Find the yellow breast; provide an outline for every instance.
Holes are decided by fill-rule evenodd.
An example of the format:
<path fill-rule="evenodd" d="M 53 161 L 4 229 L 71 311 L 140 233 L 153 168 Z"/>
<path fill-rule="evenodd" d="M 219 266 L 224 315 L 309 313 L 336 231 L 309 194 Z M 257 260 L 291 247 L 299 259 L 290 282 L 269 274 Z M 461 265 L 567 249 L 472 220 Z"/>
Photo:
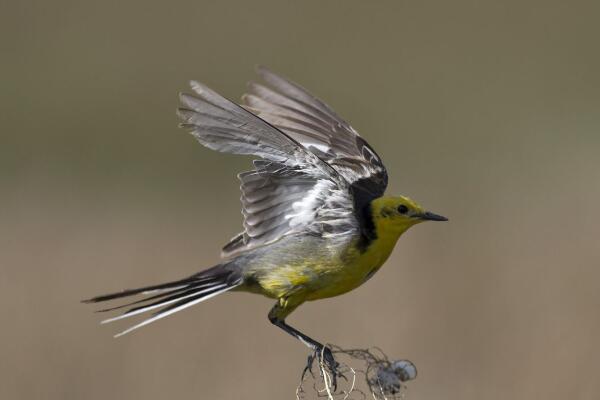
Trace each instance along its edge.
<path fill-rule="evenodd" d="M 312 242 L 307 246 L 303 245 L 302 248 L 285 248 L 286 253 L 302 254 L 302 257 L 293 257 L 287 262 L 283 262 L 277 253 L 277 260 L 266 268 L 261 268 L 258 280 L 261 293 L 269 297 L 278 298 L 293 298 L 294 302 L 300 303 L 305 301 L 331 297 L 345 293 L 359 286 L 371 277 L 387 260 L 400 236 L 408 227 L 387 226 L 387 220 L 375 220 L 377 236 L 365 249 L 358 246 L 359 238 L 341 248 L 330 252 L 321 249 L 325 244 Z"/>
<path fill-rule="evenodd" d="M 319 278 L 317 282 L 314 282 L 312 289 L 306 293 L 306 300 L 313 300 L 336 296 L 347 292 L 356 288 L 365 282 L 385 263 L 392 251 L 399 235 L 381 235 L 370 244 L 365 251 L 360 251 L 358 247 L 354 246 L 350 246 L 346 254 L 341 257 L 335 266 L 328 265 L 316 266 Z"/>

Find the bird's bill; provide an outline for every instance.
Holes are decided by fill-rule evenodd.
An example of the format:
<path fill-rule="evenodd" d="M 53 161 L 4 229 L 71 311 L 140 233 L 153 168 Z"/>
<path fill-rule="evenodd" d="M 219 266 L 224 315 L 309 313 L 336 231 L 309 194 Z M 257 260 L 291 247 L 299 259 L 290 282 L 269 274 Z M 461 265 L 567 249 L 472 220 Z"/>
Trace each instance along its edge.
<path fill-rule="evenodd" d="M 448 221 L 448 218 L 428 211 L 425 212 L 419 215 L 419 218 L 426 221 Z"/>

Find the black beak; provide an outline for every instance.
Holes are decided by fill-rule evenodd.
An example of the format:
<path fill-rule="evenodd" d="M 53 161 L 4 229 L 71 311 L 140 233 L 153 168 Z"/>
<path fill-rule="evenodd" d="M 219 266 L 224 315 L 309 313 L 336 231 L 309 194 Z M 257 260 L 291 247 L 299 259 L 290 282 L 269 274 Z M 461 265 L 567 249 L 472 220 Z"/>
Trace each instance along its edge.
<path fill-rule="evenodd" d="M 437 214 L 432 213 L 427 211 L 419 215 L 419 218 L 423 219 L 421 220 L 438 221 L 448 221 L 448 218 L 445 217 Z"/>

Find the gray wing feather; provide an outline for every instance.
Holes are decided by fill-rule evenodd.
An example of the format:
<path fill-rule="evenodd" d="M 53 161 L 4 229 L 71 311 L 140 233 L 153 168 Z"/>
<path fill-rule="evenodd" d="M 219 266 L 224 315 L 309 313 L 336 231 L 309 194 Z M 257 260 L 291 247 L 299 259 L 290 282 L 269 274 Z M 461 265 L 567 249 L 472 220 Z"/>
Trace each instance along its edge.
<path fill-rule="evenodd" d="M 337 236 L 355 233 L 359 226 L 352 212 L 353 206 L 349 182 L 335 169 L 295 139 L 243 108 L 231 102 L 200 83 L 192 82 L 191 86 L 197 95 L 182 94 L 180 98 L 183 105 L 178 111 L 183 127 L 188 128 L 201 144 L 217 151 L 239 154 L 250 154 L 263 158 L 254 162 L 254 170 L 239 174 L 242 194 L 241 198 L 244 218 L 244 231 L 232 239 L 223 249 L 223 255 L 227 257 L 273 242 L 284 236 L 300 232 L 309 232 L 325 236 Z"/>
<path fill-rule="evenodd" d="M 358 184 L 362 190 L 375 197 L 382 196 L 387 185 L 387 172 L 379 156 L 355 130 L 326 104 L 298 85 L 276 74 L 264 67 L 258 67 L 257 72 L 268 86 L 253 83 L 249 83 L 249 93 L 242 98 L 246 107 L 271 124 L 284 132 L 332 166 L 351 184 Z"/>
<path fill-rule="evenodd" d="M 272 160 L 283 161 L 292 157 L 296 158 L 301 152 L 297 145 L 268 124 L 227 100 L 200 83 L 192 82 L 192 87 L 199 97 L 183 94 L 179 97 L 185 108 L 180 108 L 178 112 L 179 116 L 184 122 L 182 126 L 189 128 L 198 141 L 207 147 L 218 151 L 239 154 L 249 154 Z"/>

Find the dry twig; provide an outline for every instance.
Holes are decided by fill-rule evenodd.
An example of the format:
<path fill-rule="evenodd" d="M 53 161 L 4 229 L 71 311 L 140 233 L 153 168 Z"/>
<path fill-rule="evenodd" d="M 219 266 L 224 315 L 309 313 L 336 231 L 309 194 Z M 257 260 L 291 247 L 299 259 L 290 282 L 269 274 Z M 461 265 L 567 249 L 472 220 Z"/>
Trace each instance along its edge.
<path fill-rule="evenodd" d="M 380 349 L 376 347 L 369 349 L 343 349 L 337 346 L 328 346 L 336 357 L 336 360 L 339 364 L 336 371 L 331 371 L 329 366 L 324 361 L 324 348 L 320 354 L 314 355 L 312 359 L 318 359 L 318 376 L 313 371 L 313 364 L 311 360 L 302 375 L 300 383 L 297 388 L 296 393 L 297 400 L 306 399 L 307 392 L 304 387 L 308 380 L 312 380 L 312 389 L 317 397 L 325 397 L 329 400 L 353 400 L 358 399 L 367 400 L 367 391 L 374 400 L 394 400 L 404 398 L 406 390 L 405 382 L 414 379 L 418 373 L 413 363 L 407 360 L 390 361 L 387 355 Z M 347 383 L 344 387 L 333 388 L 334 375 L 335 374 Z M 362 366 L 354 368 L 349 363 L 362 362 Z M 357 380 L 357 375 L 365 378 Z M 365 391 L 360 389 L 366 386 Z"/>

